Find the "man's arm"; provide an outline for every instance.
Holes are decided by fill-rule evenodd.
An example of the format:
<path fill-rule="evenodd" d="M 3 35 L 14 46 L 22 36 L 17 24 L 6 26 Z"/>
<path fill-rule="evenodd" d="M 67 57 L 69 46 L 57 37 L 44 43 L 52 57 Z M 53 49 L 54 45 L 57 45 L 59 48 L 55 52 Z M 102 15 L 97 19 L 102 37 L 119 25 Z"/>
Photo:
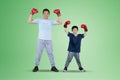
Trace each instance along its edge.
<path fill-rule="evenodd" d="M 58 16 L 57 25 L 61 25 L 62 24 L 62 20 L 61 16 Z"/>
<path fill-rule="evenodd" d="M 33 15 L 38 13 L 38 10 L 35 8 L 33 8 L 30 13 L 30 15 L 28 19 L 28 23 L 35 23 L 33 19 L 32 18 Z"/>
<path fill-rule="evenodd" d="M 28 19 L 28 23 L 32 23 L 31 24 L 35 23 L 33 19 L 32 18 L 33 15 L 31 13 Z"/>
<path fill-rule="evenodd" d="M 62 20 L 60 10 L 59 9 L 55 9 L 53 12 L 58 16 L 58 19 L 56 24 L 59 25 L 63 24 L 62 23 Z"/>

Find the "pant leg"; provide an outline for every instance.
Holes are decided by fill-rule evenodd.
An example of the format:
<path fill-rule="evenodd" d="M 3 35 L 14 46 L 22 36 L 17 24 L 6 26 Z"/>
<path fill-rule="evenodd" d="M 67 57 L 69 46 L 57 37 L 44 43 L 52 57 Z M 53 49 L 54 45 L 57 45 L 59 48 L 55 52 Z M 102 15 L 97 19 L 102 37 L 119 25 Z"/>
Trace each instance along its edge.
<path fill-rule="evenodd" d="M 74 56 L 78 65 L 78 67 L 82 67 L 81 64 L 79 56 L 79 53 L 74 53 Z"/>
<path fill-rule="evenodd" d="M 68 55 L 65 65 L 65 67 L 68 67 L 70 62 L 71 62 L 72 59 L 74 54 L 71 52 L 69 52 Z"/>
<path fill-rule="evenodd" d="M 35 61 L 35 65 L 38 66 L 41 58 L 41 54 L 42 55 L 45 44 L 44 45 L 44 40 L 38 39 L 37 48 L 36 57 Z"/>
<path fill-rule="evenodd" d="M 56 65 L 55 64 L 53 53 L 52 44 L 52 40 L 45 40 L 45 47 L 50 61 L 51 65 L 51 67 Z"/>

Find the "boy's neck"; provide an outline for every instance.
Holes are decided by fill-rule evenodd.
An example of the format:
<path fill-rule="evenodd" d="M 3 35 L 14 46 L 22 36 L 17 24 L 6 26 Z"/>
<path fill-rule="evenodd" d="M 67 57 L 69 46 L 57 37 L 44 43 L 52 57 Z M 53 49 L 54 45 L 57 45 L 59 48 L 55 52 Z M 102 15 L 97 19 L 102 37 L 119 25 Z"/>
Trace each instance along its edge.
<path fill-rule="evenodd" d="M 76 36 L 79 34 L 75 33 L 77 34 L 73 33 L 75 37 Z"/>

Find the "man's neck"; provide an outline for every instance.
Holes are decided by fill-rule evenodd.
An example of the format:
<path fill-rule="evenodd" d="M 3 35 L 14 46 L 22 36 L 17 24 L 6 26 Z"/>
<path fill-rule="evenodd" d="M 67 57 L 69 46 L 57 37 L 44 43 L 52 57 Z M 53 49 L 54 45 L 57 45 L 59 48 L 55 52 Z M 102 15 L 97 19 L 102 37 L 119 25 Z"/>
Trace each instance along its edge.
<path fill-rule="evenodd" d="M 48 18 L 44 18 L 42 19 L 48 20 Z"/>

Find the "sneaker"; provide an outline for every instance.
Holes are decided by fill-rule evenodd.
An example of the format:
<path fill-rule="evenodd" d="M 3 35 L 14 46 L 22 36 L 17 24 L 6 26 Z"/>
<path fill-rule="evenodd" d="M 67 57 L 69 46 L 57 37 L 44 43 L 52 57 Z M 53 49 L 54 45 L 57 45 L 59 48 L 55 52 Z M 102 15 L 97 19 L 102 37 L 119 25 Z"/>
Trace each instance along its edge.
<path fill-rule="evenodd" d="M 33 70 L 33 72 L 37 72 L 39 70 L 38 66 L 35 66 Z"/>
<path fill-rule="evenodd" d="M 81 72 L 85 72 L 87 70 L 85 70 L 81 67 L 79 67 L 79 69 Z"/>
<path fill-rule="evenodd" d="M 64 67 L 64 68 L 63 72 L 67 72 L 67 67 Z"/>
<path fill-rule="evenodd" d="M 60 71 L 54 66 L 51 68 L 51 71 L 58 72 Z"/>

